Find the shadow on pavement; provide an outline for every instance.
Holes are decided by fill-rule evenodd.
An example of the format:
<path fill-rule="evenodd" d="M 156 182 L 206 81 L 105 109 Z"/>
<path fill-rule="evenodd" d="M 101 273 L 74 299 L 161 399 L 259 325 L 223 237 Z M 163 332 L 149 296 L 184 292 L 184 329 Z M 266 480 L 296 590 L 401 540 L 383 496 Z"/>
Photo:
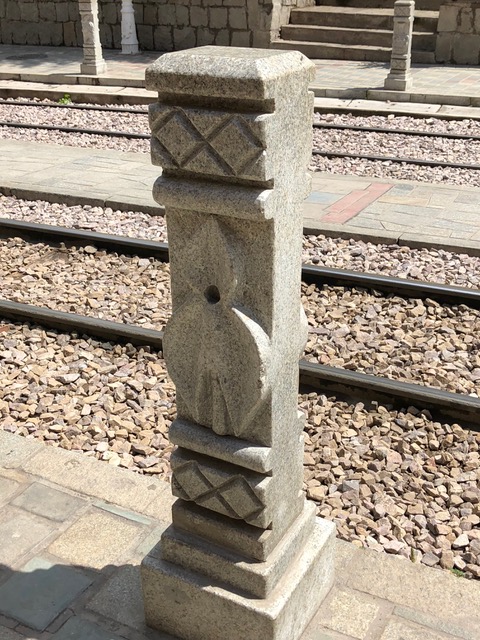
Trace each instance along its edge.
<path fill-rule="evenodd" d="M 154 631 L 145 627 L 139 565 L 128 564 L 119 566 L 107 565 L 98 571 L 82 566 L 53 563 L 47 556 L 37 556 L 26 563 L 21 570 L 14 570 L 0 563 L 0 640 L 43 640 L 47 637 L 54 640 L 174 640 L 171 636 Z"/>

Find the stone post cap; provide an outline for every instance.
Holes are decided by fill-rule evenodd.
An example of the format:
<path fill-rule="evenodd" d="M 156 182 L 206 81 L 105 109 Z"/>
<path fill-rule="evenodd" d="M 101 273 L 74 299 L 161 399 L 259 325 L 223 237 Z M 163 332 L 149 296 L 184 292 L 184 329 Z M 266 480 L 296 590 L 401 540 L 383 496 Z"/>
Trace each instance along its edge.
<path fill-rule="evenodd" d="M 206 46 L 198 48 L 169 53 L 162 56 L 146 70 L 146 88 L 163 94 L 192 95 L 199 97 L 265 101 L 274 98 L 278 90 L 276 85 L 278 80 L 283 77 L 304 72 L 309 80 L 313 80 L 315 65 L 300 52 L 231 47 Z"/>

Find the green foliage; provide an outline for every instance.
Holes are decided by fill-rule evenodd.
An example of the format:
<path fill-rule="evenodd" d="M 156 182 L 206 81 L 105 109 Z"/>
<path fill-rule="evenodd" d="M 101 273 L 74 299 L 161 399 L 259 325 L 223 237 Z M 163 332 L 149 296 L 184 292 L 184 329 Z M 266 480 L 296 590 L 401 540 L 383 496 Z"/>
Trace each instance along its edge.
<path fill-rule="evenodd" d="M 451 568 L 451 573 L 456 576 L 459 577 L 465 577 L 465 573 L 459 569 L 453 568 L 452 570 Z"/>
<path fill-rule="evenodd" d="M 64 96 L 58 100 L 58 104 L 70 104 L 72 103 L 71 96 L 68 94 L 64 94 Z"/>

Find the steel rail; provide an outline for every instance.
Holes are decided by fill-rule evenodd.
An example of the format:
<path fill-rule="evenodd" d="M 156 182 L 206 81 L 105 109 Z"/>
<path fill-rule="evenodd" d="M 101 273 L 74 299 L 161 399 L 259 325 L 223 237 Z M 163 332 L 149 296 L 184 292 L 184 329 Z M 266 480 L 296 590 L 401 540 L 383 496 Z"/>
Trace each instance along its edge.
<path fill-rule="evenodd" d="M 334 158 L 351 158 L 375 161 L 412 164 L 420 166 L 453 168 L 469 170 L 480 170 L 480 165 L 453 163 L 446 161 L 437 161 L 407 158 L 376 156 L 360 154 L 324 151 L 317 149 L 313 149 L 311 155 Z M 14 122 L 0 121 L 0 127 L 50 131 L 89 135 L 95 135 L 119 138 L 125 138 L 131 140 L 151 140 L 151 134 L 131 133 L 113 130 L 111 131 L 92 129 L 84 129 L 72 127 L 38 124 L 29 124 Z"/>
<path fill-rule="evenodd" d="M 326 284 L 334 286 L 363 288 L 415 299 L 431 299 L 449 305 L 465 305 L 471 308 L 480 309 L 480 290 L 452 285 L 447 285 L 416 280 L 399 278 L 372 273 L 313 266 L 305 263 L 302 267 L 302 281 L 308 284 L 313 283 L 320 287 Z"/>
<path fill-rule="evenodd" d="M 134 139 L 151 140 L 151 135 L 149 134 L 132 133 L 112 130 L 111 131 L 92 129 L 83 129 L 75 127 L 71 127 L 39 124 L 29 124 L 14 122 L 0 121 L 0 127 L 32 129 L 51 131 L 56 131 L 68 133 L 77 133 L 91 135 L 96 135 Z"/>
<path fill-rule="evenodd" d="M 72 229 L 65 227 L 55 226 L 10 219 L 0 218 L 0 238 L 18 237 L 31 242 L 44 242 L 48 244 L 64 244 L 68 246 L 84 246 L 93 245 L 99 248 L 114 252 L 143 257 L 152 257 L 164 262 L 168 262 L 168 245 L 162 242 L 116 235 Z"/>
<path fill-rule="evenodd" d="M 351 158 L 368 160 L 373 161 L 390 162 L 412 164 L 421 166 L 436 167 L 454 168 L 470 170 L 480 170 L 480 165 L 469 164 L 453 163 L 446 161 L 437 161 L 409 158 L 405 158 L 382 156 L 376 156 L 364 154 L 360 154 L 348 153 L 325 151 L 317 149 L 312 149 L 312 155 L 335 158 Z"/>
<path fill-rule="evenodd" d="M 403 382 L 347 370 L 339 369 L 301 360 L 300 365 L 300 390 L 314 390 L 319 393 L 334 392 L 348 398 L 391 403 L 395 406 L 416 405 L 421 409 L 428 409 L 437 415 L 464 422 L 468 426 L 480 431 L 480 398 L 452 393 L 421 385 Z M 46 328 L 89 335 L 96 338 L 105 339 L 109 342 L 126 342 L 136 345 L 148 345 L 155 349 L 162 350 L 163 332 L 76 314 L 68 313 L 0 299 L 0 317 L 11 321 L 38 324 Z"/>
<path fill-rule="evenodd" d="M 348 125 L 318 122 L 314 122 L 312 127 L 317 128 L 355 130 L 367 132 L 390 133 L 395 133 L 405 135 L 411 135 L 433 137 L 441 137 L 453 139 L 480 140 L 480 136 L 464 134 L 458 134 L 446 132 L 440 133 L 425 131 L 417 131 L 406 129 L 394 129 L 378 127 L 372 127 L 360 125 Z M 0 99 L 0 105 L 21 106 L 42 108 L 40 107 L 81 110 L 86 110 L 115 113 L 128 113 L 142 115 L 147 115 L 149 110 L 131 107 L 109 107 L 98 105 L 85 105 L 69 104 L 47 103 L 41 103 L 29 101 L 22 101 L 4 100 Z M 443 118 L 435 118 L 441 120 Z"/>
<path fill-rule="evenodd" d="M 109 107 L 97 105 L 88 105 L 66 104 L 51 103 L 51 104 L 42 103 L 27 101 L 17 101 L 0 99 L 0 105 L 22 106 L 31 107 L 48 107 L 64 109 L 84 110 L 99 111 L 116 113 L 148 114 L 148 110 L 131 107 Z"/>
<path fill-rule="evenodd" d="M 350 125 L 327 123 L 314 122 L 313 125 L 314 128 L 354 131 L 393 134 L 408 135 L 423 137 L 437 137 L 449 139 L 480 141 L 480 135 L 474 135 L 450 133 L 448 132 L 439 133 L 428 131 L 419 131 L 408 129 L 397 129 L 365 126 L 361 125 Z"/>
<path fill-rule="evenodd" d="M 302 280 L 308 284 L 315 284 L 320 288 L 325 285 L 363 288 L 416 299 L 432 299 L 445 304 L 454 305 L 465 305 L 472 308 L 480 308 L 480 290 L 450 285 L 439 284 L 347 270 L 330 268 L 304 264 L 302 268 Z M 86 231 L 9 219 L 0 218 L 0 238 L 19 237 L 29 241 L 81 246 L 93 245 L 100 249 L 131 255 L 146 257 L 152 257 L 164 262 L 168 261 L 168 244 L 160 242 L 122 236 Z"/>

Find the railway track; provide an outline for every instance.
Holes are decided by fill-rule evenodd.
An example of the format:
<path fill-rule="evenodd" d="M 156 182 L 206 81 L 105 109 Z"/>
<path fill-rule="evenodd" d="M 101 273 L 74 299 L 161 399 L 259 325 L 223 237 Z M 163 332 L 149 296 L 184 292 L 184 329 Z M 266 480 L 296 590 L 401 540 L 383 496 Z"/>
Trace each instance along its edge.
<path fill-rule="evenodd" d="M 390 162 L 431 167 L 443 167 L 479 171 L 480 165 L 467 163 L 459 163 L 444 161 L 437 161 L 411 158 L 407 157 L 384 156 L 326 151 L 318 149 L 312 149 L 312 155 L 328 158 L 347 158 L 368 160 L 373 161 Z M 132 133 L 113 130 L 109 131 L 93 129 L 85 129 L 73 127 L 57 126 L 37 124 L 30 124 L 0 121 L 0 127 L 70 133 L 86 135 L 91 135 L 104 136 L 112 138 L 123 138 L 127 140 L 150 140 L 150 134 Z M 469 137 L 459 136 L 460 139 L 470 139 Z M 422 135 L 427 135 L 427 132 L 422 132 Z"/>
<path fill-rule="evenodd" d="M 316 146 L 312 152 L 312 156 L 327 159 L 363 160 L 367 161 L 434 168 L 442 168 L 476 172 L 480 170 L 480 164 L 473 162 L 457 162 L 453 160 L 437 160 L 396 155 L 370 154 L 355 152 L 347 152 L 334 149 L 323 149 Z M 433 141 L 440 140 L 447 140 L 461 142 L 480 142 L 480 135 L 448 132 L 438 132 L 414 129 L 402 129 L 329 123 L 315 121 L 313 124 L 314 130 L 335 131 L 376 134 L 425 138 Z M 151 138 L 149 131 L 144 133 L 109 129 L 93 128 L 25 122 L 14 120 L 0 120 L 0 127 L 59 133 L 122 139 L 126 141 L 147 141 Z M 105 107 L 94 105 L 69 105 L 49 104 L 24 101 L 5 101 L 0 101 L 0 106 L 27 107 L 41 109 L 50 108 L 67 110 L 65 112 L 101 112 L 105 114 L 130 114 L 144 119 L 147 131 L 147 110 L 135 108 L 119 107 Z"/>
<path fill-rule="evenodd" d="M 378 376 L 302 361 L 300 365 L 300 380 L 303 388 L 329 392 L 360 400 L 383 400 L 395 406 L 401 404 L 420 405 L 438 415 L 461 421 L 480 430 L 480 399 L 466 395 L 444 391 L 417 384 L 401 382 Z M 327 285 L 366 289 L 382 293 L 417 299 L 434 300 L 438 303 L 480 309 L 480 290 L 415 281 L 346 270 L 304 265 L 302 269 L 302 280 L 308 285 L 313 284 L 319 288 Z M 99 338 L 141 345 L 149 345 L 157 350 L 162 348 L 162 332 L 131 325 L 4 300 L 0 300 L 0 316 L 19 322 L 34 322 L 53 329 L 87 334 Z M 83 231 L 0 218 L 0 237 L 19 237 L 32 242 L 80 246 L 92 246 L 112 252 L 134 256 L 151 257 L 164 262 L 168 261 L 168 244 Z"/>
<path fill-rule="evenodd" d="M 448 510 L 448 525 L 457 532 L 472 515 L 469 500 L 479 486 L 472 466 L 478 456 L 479 435 L 468 431 L 468 426 L 480 433 L 480 399 L 310 362 L 300 362 L 301 408 L 307 413 L 305 457 L 305 487 L 308 497 L 317 502 L 320 516 L 335 520 L 341 538 L 395 554 L 403 543 L 406 558 L 420 562 L 423 553 L 428 563 L 462 572 L 467 577 L 479 577 L 480 556 L 474 557 L 474 539 L 470 547 L 453 550 L 450 564 L 445 563 L 445 536 L 436 533 L 438 509 Z M 150 352 L 162 348 L 162 331 L 3 300 L 0 304 L 0 317 L 11 319 L 12 325 L 0 325 L 0 333 L 28 357 L 11 366 L 14 373 L 0 395 L 0 423 L 3 404 L 9 404 L 15 424 L 5 425 L 8 430 L 58 446 L 74 449 L 127 468 L 169 478 L 169 446 L 166 439 L 167 424 L 175 417 L 174 391 L 168 381 L 161 358 Z M 349 271 L 304 265 L 302 277 L 305 284 L 368 288 L 378 292 L 432 300 L 441 303 L 478 308 L 480 291 Z M 79 246 L 93 245 L 110 252 L 168 260 L 168 244 L 3 219 L 0 220 L 0 237 L 19 236 L 33 242 Z M 30 372 L 41 365 L 35 357 L 29 360 L 29 349 L 34 355 L 38 348 L 49 353 L 48 374 Z M 351 479 L 362 489 L 351 503 L 344 485 Z M 394 526 L 387 531 L 390 512 L 378 520 L 383 503 L 400 510 L 391 515 Z M 151 386 L 156 378 L 158 386 L 138 390 L 143 384 L 134 376 L 140 372 Z M 95 381 L 99 366 L 104 373 L 97 388 Z M 46 330 L 32 329 L 21 323 L 39 324 Z M 77 107 L 58 105 L 60 114 Z M 419 524 L 418 509 L 425 514 L 425 524 Z M 100 338 L 103 343 L 83 338 L 82 334 Z M 51 403 L 47 409 L 41 403 L 45 394 Z M 75 368 L 80 360 L 88 367 L 84 371 Z M 345 396 L 351 404 L 327 396 Z M 108 111 L 103 106 L 85 111 Z M 147 346 L 136 349 L 127 343 Z M 432 420 L 445 418 L 445 425 Z M 448 502 L 451 492 L 457 502 Z M 97 366 L 89 371 L 87 362 Z M 49 327 L 63 333 L 50 333 Z M 405 409 L 396 412 L 388 406 Z M 465 430 L 453 424 L 460 421 Z M 121 404 L 122 414 L 115 413 Z"/>

